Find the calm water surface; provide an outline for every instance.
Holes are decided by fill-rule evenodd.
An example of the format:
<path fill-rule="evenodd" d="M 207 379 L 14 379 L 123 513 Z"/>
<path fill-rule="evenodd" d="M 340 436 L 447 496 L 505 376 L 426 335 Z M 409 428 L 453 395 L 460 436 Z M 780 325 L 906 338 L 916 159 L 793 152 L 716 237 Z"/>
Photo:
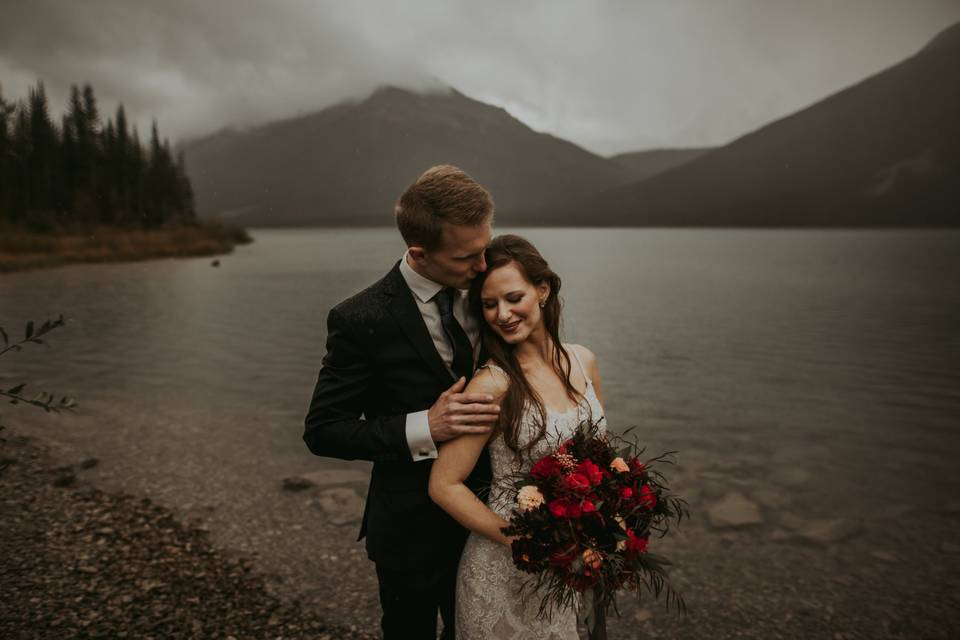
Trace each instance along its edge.
<path fill-rule="evenodd" d="M 563 278 L 567 340 L 589 346 L 599 357 L 611 426 L 633 426 L 654 452 L 673 448 L 707 474 L 687 477 L 686 490 L 694 501 L 711 497 L 710 468 L 744 491 L 763 486 L 784 466 L 801 466 L 810 476 L 790 488 L 789 509 L 817 517 L 850 516 L 869 519 L 893 501 L 931 510 L 960 493 L 956 460 L 960 445 L 960 232 L 950 231 L 591 230 L 523 229 Z M 245 521 L 267 526 L 280 478 L 332 463 L 311 456 L 301 441 L 302 421 L 324 349 L 326 311 L 335 303 L 382 276 L 401 255 L 404 247 L 395 230 L 262 230 L 214 269 L 207 258 L 80 266 L 0 276 L 0 326 L 19 333 L 24 322 L 64 314 L 69 324 L 50 336 L 51 345 L 3 357 L 0 384 L 19 382 L 76 396 L 82 406 L 76 415 L 46 417 L 21 407 L 3 410 L 4 422 L 52 441 L 76 458 L 94 454 L 103 460 L 103 474 L 176 506 L 217 505 L 227 540 L 243 547 Z"/>

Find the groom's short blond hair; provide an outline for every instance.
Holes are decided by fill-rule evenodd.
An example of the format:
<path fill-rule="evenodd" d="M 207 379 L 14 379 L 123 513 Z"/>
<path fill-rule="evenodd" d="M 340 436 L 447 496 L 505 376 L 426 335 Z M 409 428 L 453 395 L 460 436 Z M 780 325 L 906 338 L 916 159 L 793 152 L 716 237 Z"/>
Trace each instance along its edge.
<path fill-rule="evenodd" d="M 442 223 L 469 226 L 478 226 L 493 219 L 494 203 L 488 191 L 462 170 L 452 165 L 438 165 L 427 170 L 401 195 L 395 206 L 395 214 L 398 228 L 407 246 L 417 245 L 429 250 L 437 249 L 442 241 Z"/>

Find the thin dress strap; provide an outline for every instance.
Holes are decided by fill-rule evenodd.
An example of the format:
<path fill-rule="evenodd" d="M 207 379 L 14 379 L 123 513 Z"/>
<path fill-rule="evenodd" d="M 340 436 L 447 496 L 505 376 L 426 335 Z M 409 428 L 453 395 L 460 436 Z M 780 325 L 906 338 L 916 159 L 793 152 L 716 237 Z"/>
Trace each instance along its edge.
<path fill-rule="evenodd" d="M 567 351 L 572 354 L 578 365 L 582 373 L 587 384 L 592 384 L 592 381 L 589 376 L 580 358 L 575 349 L 571 345 L 567 345 Z"/>
<path fill-rule="evenodd" d="M 505 377 L 510 378 L 507 374 L 502 368 L 497 365 L 492 363 L 488 363 L 481 366 L 477 368 L 478 372 L 480 369 L 487 368 L 494 370 L 498 372 Z"/>

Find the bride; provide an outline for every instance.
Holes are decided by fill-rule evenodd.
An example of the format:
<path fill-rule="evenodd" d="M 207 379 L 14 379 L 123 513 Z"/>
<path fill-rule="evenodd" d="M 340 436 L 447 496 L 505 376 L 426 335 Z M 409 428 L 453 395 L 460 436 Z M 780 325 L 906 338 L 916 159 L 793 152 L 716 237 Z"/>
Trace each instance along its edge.
<path fill-rule="evenodd" d="M 533 245 L 519 236 L 503 235 L 494 239 L 486 252 L 487 270 L 476 277 L 470 292 L 471 306 L 483 315 L 482 337 L 490 359 L 474 376 L 465 392 L 491 394 L 501 406 L 500 417 L 489 434 L 464 435 L 443 445 L 432 468 L 429 485 L 430 498 L 471 532 L 460 561 L 456 592 L 456 637 L 461 640 L 510 639 L 577 640 L 576 611 L 559 609 L 547 620 L 536 619 L 542 593 L 520 596 L 520 588 L 531 576 L 514 568 L 509 538 L 501 532 L 514 507 L 511 475 L 530 468 L 533 461 L 554 451 L 585 420 L 603 420 L 602 394 L 595 356 L 585 347 L 559 342 L 561 304 L 558 296 L 560 280 Z M 493 477 L 488 507 L 463 484 L 485 446 L 489 448 Z"/>

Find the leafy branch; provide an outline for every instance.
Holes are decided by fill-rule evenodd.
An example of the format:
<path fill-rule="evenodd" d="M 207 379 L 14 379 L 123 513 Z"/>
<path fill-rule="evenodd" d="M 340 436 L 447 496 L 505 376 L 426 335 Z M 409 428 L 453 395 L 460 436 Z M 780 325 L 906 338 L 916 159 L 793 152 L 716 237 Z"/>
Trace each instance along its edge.
<path fill-rule="evenodd" d="M 27 385 L 22 383 L 6 389 L 0 388 L 0 397 L 6 398 L 12 404 L 26 404 L 41 408 L 46 412 L 54 412 L 71 411 L 78 405 L 72 397 L 63 396 L 58 399 L 56 395 L 45 391 L 41 391 L 29 397 L 23 393 Z M 64 326 L 64 319 L 62 313 L 57 319 L 45 321 L 40 327 L 35 329 L 34 321 L 29 321 L 26 326 L 23 339 L 12 343 L 8 334 L 3 327 L 0 327 L 0 338 L 3 342 L 0 357 L 10 352 L 21 351 L 26 344 L 46 344 L 44 336 L 51 331 Z M 4 430 L 4 425 L 0 424 L 0 430 Z M 0 467 L 1 472 L 5 467 Z"/>

